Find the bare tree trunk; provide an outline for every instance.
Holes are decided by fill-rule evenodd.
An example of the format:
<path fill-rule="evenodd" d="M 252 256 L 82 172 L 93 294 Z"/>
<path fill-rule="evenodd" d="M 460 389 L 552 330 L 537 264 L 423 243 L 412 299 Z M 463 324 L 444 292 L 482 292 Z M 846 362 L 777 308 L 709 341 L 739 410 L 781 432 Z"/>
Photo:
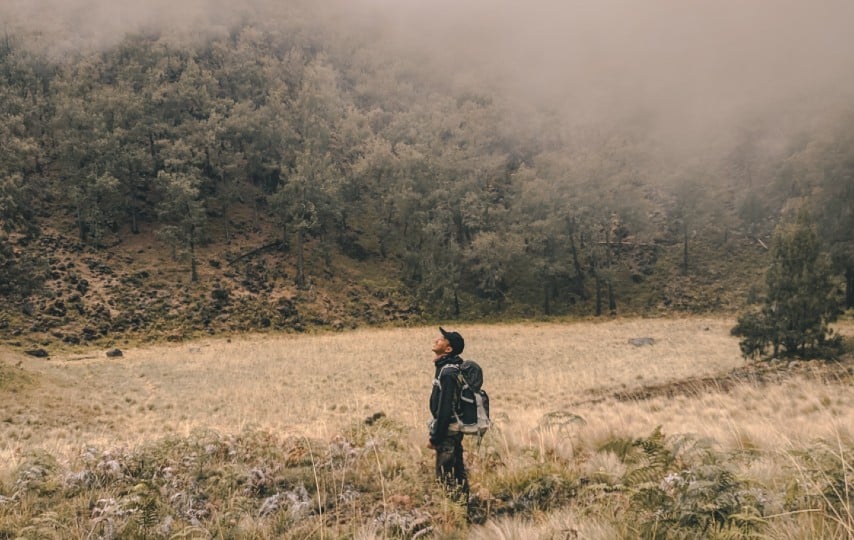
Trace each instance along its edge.
<path fill-rule="evenodd" d="M 258 204 L 258 198 L 254 196 L 253 201 L 253 207 L 252 205 L 253 213 L 253 226 L 256 231 L 260 229 L 260 222 Z"/>
<path fill-rule="evenodd" d="M 551 293 L 550 286 L 547 282 L 543 284 L 543 292 L 544 296 L 543 301 L 544 314 L 547 316 L 551 315 L 550 304 L 550 297 Z"/>
<path fill-rule="evenodd" d="M 139 234 L 138 214 L 135 202 L 134 204 L 131 205 L 131 230 L 132 234 Z"/>
<path fill-rule="evenodd" d="M 86 226 L 82 218 L 82 210 L 80 205 L 78 203 L 76 211 L 79 239 L 81 243 L 85 243 L 86 239 Z"/>
<path fill-rule="evenodd" d="M 195 249 L 195 226 L 192 226 L 190 230 L 189 241 L 190 252 L 191 272 L 191 282 L 198 282 L 197 263 Z"/>
<path fill-rule="evenodd" d="M 304 238 L 302 230 L 298 230 L 296 234 L 297 246 L 297 272 L 295 281 L 298 288 L 305 288 L 304 261 L 303 248 Z"/>
<path fill-rule="evenodd" d="M 461 311 L 460 306 L 458 292 L 455 288 L 454 293 L 454 315 L 455 317 L 459 317 Z"/>
<path fill-rule="evenodd" d="M 611 279 L 609 279 L 607 283 L 608 296 L 609 302 L 609 312 L 611 316 L 616 316 L 617 312 L 617 306 L 613 286 Z"/>
<path fill-rule="evenodd" d="M 149 140 L 149 150 L 152 161 L 152 175 L 155 179 L 157 177 L 158 169 L 158 163 L 157 152 L 153 133 L 149 132 L 148 136 Z"/>
<path fill-rule="evenodd" d="M 231 232 L 229 226 L 228 208 L 228 204 L 224 203 L 222 209 L 223 213 L 224 223 L 225 238 L 226 242 L 230 242 L 231 238 Z"/>
<path fill-rule="evenodd" d="M 588 297 L 584 285 L 584 272 L 579 259 L 578 250 L 575 243 L 575 239 L 573 234 L 570 234 L 570 247 L 575 275 L 573 279 L 575 292 L 582 300 L 586 300 Z"/>
<path fill-rule="evenodd" d="M 847 266 L 845 274 L 846 278 L 846 308 L 854 308 L 854 266 L 851 265 Z"/>

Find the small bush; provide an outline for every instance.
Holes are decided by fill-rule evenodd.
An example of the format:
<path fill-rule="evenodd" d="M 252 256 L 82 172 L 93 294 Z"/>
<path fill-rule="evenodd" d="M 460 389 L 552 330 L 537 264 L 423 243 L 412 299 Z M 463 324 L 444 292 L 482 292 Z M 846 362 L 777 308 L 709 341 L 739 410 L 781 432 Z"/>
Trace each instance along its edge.
<path fill-rule="evenodd" d="M 772 251 L 772 263 L 766 274 L 768 293 L 760 309 L 748 312 L 739 317 L 738 323 L 732 330 L 733 335 L 743 337 L 739 345 L 744 356 L 750 358 L 767 358 L 770 350 L 770 357 L 789 356 L 832 358 L 840 351 L 842 342 L 828 327 L 841 313 L 841 296 L 832 276 L 829 258 L 821 250 L 821 245 L 808 215 L 802 214 L 796 223 L 782 228 L 776 234 Z"/>

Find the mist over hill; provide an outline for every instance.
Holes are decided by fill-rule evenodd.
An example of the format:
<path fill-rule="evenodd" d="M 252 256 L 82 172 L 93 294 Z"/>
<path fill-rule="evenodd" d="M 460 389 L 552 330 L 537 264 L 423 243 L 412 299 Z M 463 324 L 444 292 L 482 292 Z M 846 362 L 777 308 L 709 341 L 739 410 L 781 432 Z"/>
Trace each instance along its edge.
<path fill-rule="evenodd" d="M 849 102 L 854 94 L 854 42 L 848 24 L 854 15 L 854 6 L 843 0 L 829 0 L 814 4 L 791 0 L 769 4 L 755 0 L 725 4 L 656 0 L 640 6 L 629 0 L 597 2 L 538 0 L 522 4 L 508 0 L 432 1 L 363 0 L 322 2 L 254 0 L 235 2 L 215 0 L 129 2 L 100 0 L 9 0 L 0 7 L 5 32 L 33 32 L 46 50 L 67 52 L 115 46 L 129 33 L 159 31 L 185 37 L 223 34 L 241 23 L 284 32 L 300 24 L 304 30 L 326 31 L 380 44 L 389 56 L 423 60 L 441 77 L 473 90 L 508 91 L 508 97 L 555 108 L 583 122 L 625 119 L 614 115 L 653 114 L 668 122 L 713 124 L 749 113 L 831 106 Z"/>
<path fill-rule="evenodd" d="M 79 342 L 124 333 L 218 331 L 392 322 L 400 324 L 437 317 L 503 317 L 728 310 L 759 294 L 767 250 L 777 223 L 810 209 L 851 303 L 854 160 L 854 39 L 846 27 L 854 7 L 843 1 L 716 4 L 672 1 L 538 2 L 356 1 L 145 2 L 14 0 L 0 4 L 0 78 L 2 214 L 4 329 L 35 340 Z"/>

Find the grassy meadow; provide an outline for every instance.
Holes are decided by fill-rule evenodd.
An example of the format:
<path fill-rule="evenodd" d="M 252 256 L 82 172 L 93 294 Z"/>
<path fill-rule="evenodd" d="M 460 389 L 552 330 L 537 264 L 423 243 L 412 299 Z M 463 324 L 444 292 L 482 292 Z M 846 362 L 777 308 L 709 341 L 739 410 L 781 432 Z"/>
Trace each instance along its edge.
<path fill-rule="evenodd" d="M 129 349 L 119 358 L 107 358 L 101 350 L 53 355 L 48 361 L 0 351 L 0 538 L 638 538 L 710 537 L 849 538 L 854 534 L 854 398 L 850 367 L 798 363 L 787 370 L 750 372 L 729 330 L 734 322 L 723 317 L 459 326 L 467 341 L 464 356 L 483 365 L 495 425 L 482 442 L 466 439 L 473 499 L 468 510 L 445 497 L 432 481 L 433 452 L 426 448 L 427 400 L 432 379 L 431 344 L 437 328 L 369 329 L 322 335 L 247 336 Z M 629 338 L 653 337 L 653 345 L 634 346 Z M 849 321 L 838 328 L 851 339 L 854 327 Z"/>

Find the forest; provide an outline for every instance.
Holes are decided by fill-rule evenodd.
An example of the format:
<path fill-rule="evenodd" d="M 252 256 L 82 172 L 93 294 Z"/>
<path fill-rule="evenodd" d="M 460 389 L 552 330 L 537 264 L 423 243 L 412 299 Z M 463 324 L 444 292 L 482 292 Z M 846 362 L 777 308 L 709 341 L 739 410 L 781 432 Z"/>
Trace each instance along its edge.
<path fill-rule="evenodd" d="M 3 334 L 75 343 L 125 332 L 286 329 L 449 318 L 499 318 L 730 311 L 761 298 L 768 251 L 778 226 L 807 213 L 848 308 L 854 306 L 854 113 L 843 61 L 821 72 L 836 84 L 831 93 L 792 91 L 725 107 L 719 103 L 625 103 L 623 94 L 599 94 L 602 87 L 621 85 L 599 73 L 577 86 L 549 83 L 544 70 L 499 75 L 467 48 L 451 67 L 454 50 L 429 55 L 442 44 L 404 46 L 377 4 L 342 5 L 256 2 L 224 13 L 208 27 L 140 23 L 107 39 L 97 32 L 78 36 L 63 25 L 84 24 L 58 15 L 40 27 L 7 22 L 0 38 L 0 284 Z M 157 260 L 140 257 L 145 249 L 162 256 Z"/>

